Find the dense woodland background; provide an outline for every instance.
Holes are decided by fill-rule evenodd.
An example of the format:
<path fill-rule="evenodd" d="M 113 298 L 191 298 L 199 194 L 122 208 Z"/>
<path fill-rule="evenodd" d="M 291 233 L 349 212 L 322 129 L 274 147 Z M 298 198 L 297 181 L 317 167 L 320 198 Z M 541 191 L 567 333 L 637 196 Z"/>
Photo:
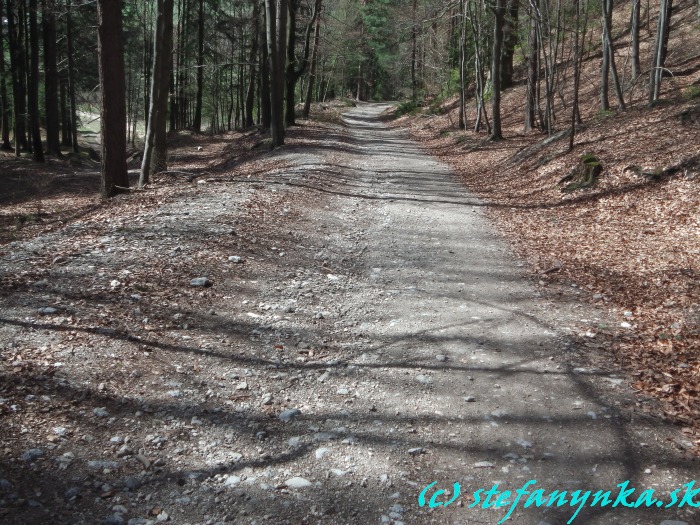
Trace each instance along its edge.
<path fill-rule="evenodd" d="M 668 49 L 674 12 L 689 2 L 636 0 L 615 6 L 611 0 L 461 0 L 446 3 L 427 0 L 146 0 L 103 1 L 57 0 L 0 0 L 3 24 L 0 69 L 1 147 L 18 155 L 31 154 L 35 161 L 80 150 L 78 131 L 102 123 L 103 196 L 114 195 L 128 186 L 126 167 L 127 149 L 145 148 L 139 186 L 148 184 L 151 172 L 167 169 L 166 133 L 184 129 L 212 133 L 255 126 L 271 131 L 272 146 L 284 143 L 284 129 L 295 124 L 297 110 L 307 117 L 311 102 L 343 97 L 365 100 L 403 100 L 402 112 L 458 95 L 460 100 L 459 127 L 485 131 L 494 139 L 502 138 L 500 92 L 521 81 L 527 84 L 522 121 L 525 130 L 539 129 L 551 134 L 566 128 L 571 129 L 571 148 L 576 124 L 582 122 L 579 101 L 581 63 L 593 55 L 600 56 L 599 111 L 623 110 L 631 104 L 657 104 L 663 78 L 675 74 L 665 67 L 668 56 L 682 50 Z M 466 122 L 470 104 L 478 108 L 474 122 Z M 694 10 L 700 21 L 700 2 Z"/>

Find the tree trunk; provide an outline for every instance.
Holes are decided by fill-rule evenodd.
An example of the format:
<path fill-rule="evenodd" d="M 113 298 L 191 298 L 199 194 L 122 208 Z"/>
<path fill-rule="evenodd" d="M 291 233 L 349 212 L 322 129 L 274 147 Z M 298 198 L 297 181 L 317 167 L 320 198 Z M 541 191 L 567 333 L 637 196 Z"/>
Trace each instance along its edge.
<path fill-rule="evenodd" d="M 10 56 L 10 66 L 12 77 L 13 97 L 14 131 L 15 155 L 19 158 L 21 150 L 28 150 L 28 145 L 26 134 L 26 81 L 25 60 L 23 47 L 24 35 L 24 22 L 20 16 L 19 24 L 15 19 L 14 6 L 15 0 L 7 0 L 8 41 Z"/>
<path fill-rule="evenodd" d="M 519 0 L 508 0 L 504 25 L 504 37 L 501 68 L 501 89 L 505 89 L 513 85 L 513 63 L 516 46 L 518 42 Z"/>
<path fill-rule="evenodd" d="M 622 110 L 626 109 L 621 86 L 615 62 L 614 51 L 612 44 L 611 28 L 612 24 L 612 14 L 613 4 L 612 0 L 602 0 L 602 17 L 603 33 L 602 37 L 603 57 L 601 76 L 601 110 L 605 111 L 609 110 L 608 89 L 608 76 L 611 71 L 618 102 Z"/>
<path fill-rule="evenodd" d="M 257 0 L 253 1 L 253 10 L 251 24 L 251 47 L 249 57 L 250 66 L 249 71 L 249 75 L 245 101 L 245 119 L 244 128 L 251 128 L 254 124 L 253 114 L 255 98 L 255 88 L 257 80 L 256 66 L 256 62 L 259 52 L 258 48 L 260 20 L 259 4 Z"/>
<path fill-rule="evenodd" d="M 492 95 L 492 118 L 493 122 L 490 140 L 502 140 L 500 105 L 501 85 L 500 79 L 502 51 L 504 35 L 503 30 L 506 6 L 506 0 L 497 0 L 494 10 L 494 35 L 491 64 L 491 76 L 493 92 Z"/>
<path fill-rule="evenodd" d="M 466 129 L 466 79 L 465 71 L 466 51 L 466 25 L 465 2 L 468 0 L 459 0 L 459 13 L 458 20 L 460 25 L 459 42 L 458 46 L 459 50 L 458 66 L 459 70 L 459 80 L 460 84 L 459 89 L 460 93 L 459 120 L 459 129 L 464 130 Z"/>
<path fill-rule="evenodd" d="M 417 101 L 417 79 L 416 75 L 417 65 L 417 38 L 418 34 L 417 15 L 417 0 L 413 0 L 412 5 L 412 22 L 411 43 L 412 47 L 411 64 L 411 78 L 412 100 L 415 104 Z"/>
<path fill-rule="evenodd" d="M 660 13 L 657 28 L 657 32 L 652 61 L 652 67 L 650 75 L 649 94 L 649 104 L 653 106 L 658 100 L 660 92 L 660 88 L 667 51 L 672 4 L 672 0 L 661 0 Z"/>
<path fill-rule="evenodd" d="M 260 113 L 261 127 L 266 130 L 271 129 L 271 105 L 270 82 L 270 61 L 267 44 L 267 31 L 263 29 L 260 33 L 260 42 L 261 58 L 260 63 L 261 67 L 260 76 L 260 85 L 259 94 L 260 100 L 259 104 L 260 108 Z M 265 28 L 267 28 L 267 14 L 266 9 L 263 9 L 263 14 L 265 21 Z M 259 0 L 264 3 L 267 0 Z"/>
<path fill-rule="evenodd" d="M 68 91 L 70 106 L 70 126 L 72 137 L 72 148 L 74 153 L 79 153 L 77 122 L 76 86 L 75 75 L 74 50 L 73 40 L 72 11 L 71 0 L 66 0 L 66 32 L 68 63 Z"/>
<path fill-rule="evenodd" d="M 142 28 L 143 33 L 142 54 L 142 70 L 144 98 L 144 125 L 147 130 L 149 123 L 150 101 L 150 94 L 152 78 L 151 79 L 152 72 L 153 58 L 152 56 L 154 44 L 152 41 L 153 35 L 150 25 L 147 20 L 148 18 L 147 13 L 148 3 L 144 8 L 144 22 Z"/>
<path fill-rule="evenodd" d="M 37 13 L 38 9 L 38 5 L 37 0 L 29 0 L 29 28 L 30 50 L 30 69 L 28 99 L 30 121 L 30 125 L 33 147 L 33 159 L 37 162 L 45 162 L 41 135 L 39 107 L 39 85 L 40 81 L 39 68 L 40 55 L 39 50 L 39 33 Z"/>
<path fill-rule="evenodd" d="M 539 50 L 538 27 L 537 17 L 539 16 L 539 0 L 532 0 L 530 16 L 529 45 L 527 57 L 527 87 L 524 131 L 531 131 L 535 126 L 535 122 L 537 99 L 537 86 L 539 82 Z"/>
<path fill-rule="evenodd" d="M 601 82 L 600 95 L 600 108 L 602 112 L 609 111 L 610 107 L 609 102 L 609 97 L 608 93 L 609 89 L 610 54 L 609 46 L 607 44 L 607 16 L 606 8 L 607 0 L 602 0 L 603 31 L 601 36 L 602 42 Z"/>
<path fill-rule="evenodd" d="M 4 150 L 11 150 L 12 148 L 9 136 L 9 118 L 10 110 L 6 87 L 5 58 L 4 45 L 0 45 L 0 126 L 2 130 L 1 143 L 0 148 Z M 2 18 L 2 14 L 4 9 L 3 0 L 0 0 L 0 19 Z"/>
<path fill-rule="evenodd" d="M 284 79 L 286 52 L 286 42 L 287 12 L 288 8 L 286 0 L 265 0 L 266 8 L 267 43 L 270 62 L 270 96 L 271 118 L 271 130 L 273 146 L 277 147 L 284 144 Z"/>
<path fill-rule="evenodd" d="M 297 67 L 297 62 L 295 54 L 295 46 L 296 22 L 299 5 L 299 0 L 291 0 L 289 7 L 289 20 L 287 54 L 287 63 L 285 76 L 286 84 L 286 104 L 285 125 L 290 126 L 295 125 L 295 100 L 296 84 L 308 67 L 311 42 L 311 34 L 317 17 L 321 7 L 321 0 L 315 0 L 314 6 L 311 17 L 305 31 L 304 45 L 301 58 Z"/>
<path fill-rule="evenodd" d="M 491 126 L 488 119 L 486 109 L 484 102 L 485 87 L 484 70 L 483 64 L 486 60 L 484 56 L 485 51 L 482 42 L 484 38 L 481 22 L 483 18 L 480 3 L 475 3 L 473 7 L 471 2 L 467 2 L 466 8 L 472 31 L 472 42 L 474 49 L 475 92 L 477 109 L 474 127 L 474 132 L 479 132 L 482 124 L 482 117 L 488 133 L 491 134 Z M 472 11 L 472 7 L 476 8 L 476 12 Z"/>
<path fill-rule="evenodd" d="M 199 133 L 201 130 L 203 93 L 204 71 L 204 31 L 205 27 L 204 20 L 204 0 L 199 0 L 198 19 L 198 37 L 197 60 L 197 73 L 196 80 L 197 84 L 196 103 L 193 124 L 193 129 Z"/>
<path fill-rule="evenodd" d="M 164 20 L 165 26 L 163 40 L 163 59 L 161 63 L 162 68 L 160 85 L 162 90 L 159 94 L 157 120 L 155 124 L 154 150 L 151 161 L 151 172 L 156 173 L 167 170 L 167 134 L 168 100 L 172 92 L 174 97 L 173 43 L 174 35 L 173 12 L 173 0 L 163 0 L 165 12 Z"/>
<path fill-rule="evenodd" d="M 124 53 L 122 27 L 122 0 L 97 0 L 99 77 L 101 97 L 101 128 L 102 148 L 101 191 L 103 198 L 111 197 L 129 185 L 126 158 L 126 119 Z"/>
<path fill-rule="evenodd" d="M 320 14 L 318 14 L 315 25 L 314 34 L 314 41 L 309 74 L 306 92 L 305 102 L 303 112 L 303 117 L 307 119 L 309 118 L 310 110 L 313 97 L 313 92 L 316 81 L 316 77 L 320 40 L 320 31 L 321 23 Z M 320 7 L 320 0 L 318 0 L 319 9 Z"/>
<path fill-rule="evenodd" d="M 288 12 L 289 10 L 287 37 L 286 42 L 286 64 L 284 80 L 285 84 L 285 126 L 288 127 L 295 125 L 295 92 L 297 79 L 296 74 L 296 58 L 295 54 L 296 40 L 296 32 L 297 16 L 300 0 L 288 0 Z"/>
<path fill-rule="evenodd" d="M 639 54 L 639 43 L 641 0 L 632 0 L 632 10 L 630 30 L 631 36 L 631 55 L 632 81 L 634 82 L 641 72 Z"/>
<path fill-rule="evenodd" d="M 69 113 L 70 115 L 67 90 L 68 92 L 68 81 L 65 75 L 60 78 L 60 104 L 61 126 L 61 143 L 63 146 L 70 147 L 72 146 L 72 137 Z"/>
<path fill-rule="evenodd" d="M 146 133 L 144 141 L 144 150 L 139 180 L 139 187 L 141 188 L 150 183 L 151 165 L 155 140 L 157 116 L 162 106 L 161 102 L 162 88 L 163 82 L 161 78 L 163 71 L 162 62 L 164 58 L 163 46 L 164 42 L 165 20 L 165 8 L 163 0 L 158 0 L 157 7 L 156 33 L 154 38 L 153 63 L 151 73 L 151 84 L 148 97 L 150 103 L 148 111 Z"/>
<path fill-rule="evenodd" d="M 56 38 L 56 9 L 55 0 L 42 0 L 43 14 L 42 22 L 43 30 L 44 52 L 45 84 L 45 101 L 46 123 L 47 151 L 50 155 L 61 156 L 60 141 L 59 83 L 59 79 L 57 63 Z"/>
<path fill-rule="evenodd" d="M 582 55 L 581 48 L 585 41 L 587 21 L 587 14 L 582 24 L 581 21 L 581 7 L 580 0 L 574 0 L 575 17 L 574 40 L 574 88 L 571 119 L 571 127 L 569 137 L 569 151 L 573 151 L 576 130 L 576 126 L 580 120 L 579 101 L 580 75 L 581 71 Z M 583 36 L 580 35 L 581 29 L 583 25 Z"/>

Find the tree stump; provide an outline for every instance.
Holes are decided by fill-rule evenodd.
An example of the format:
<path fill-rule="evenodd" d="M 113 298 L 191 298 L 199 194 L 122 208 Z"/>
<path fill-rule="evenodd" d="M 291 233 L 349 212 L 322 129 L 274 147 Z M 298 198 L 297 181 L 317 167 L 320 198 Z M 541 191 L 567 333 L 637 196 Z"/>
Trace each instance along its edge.
<path fill-rule="evenodd" d="M 561 179 L 558 183 L 570 182 L 562 188 L 562 192 L 571 192 L 580 189 L 591 187 L 595 185 L 602 171 L 602 165 L 598 158 L 592 154 L 585 154 L 581 156 L 580 161 L 576 168 L 570 173 Z"/>

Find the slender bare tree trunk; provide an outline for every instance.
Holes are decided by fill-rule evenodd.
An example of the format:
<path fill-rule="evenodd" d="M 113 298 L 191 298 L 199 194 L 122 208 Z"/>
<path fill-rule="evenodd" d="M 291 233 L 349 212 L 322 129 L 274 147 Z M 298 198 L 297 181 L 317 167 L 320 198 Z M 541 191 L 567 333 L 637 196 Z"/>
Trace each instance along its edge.
<path fill-rule="evenodd" d="M 630 28 L 631 38 L 631 55 L 632 81 L 634 82 L 640 74 L 639 43 L 641 0 L 632 0 L 632 11 Z"/>
<path fill-rule="evenodd" d="M 501 140 L 502 138 L 500 101 L 501 97 L 501 68 L 502 50 L 504 35 L 503 29 L 506 6 L 506 0 L 497 0 L 494 10 L 494 32 L 491 63 L 491 77 L 493 90 L 492 97 L 492 115 L 493 125 L 490 140 Z"/>
<path fill-rule="evenodd" d="M 533 0 L 530 5 L 530 26 L 528 42 L 527 67 L 527 86 L 525 116 L 525 131 L 531 131 L 535 126 L 535 122 L 537 99 L 537 87 L 539 76 L 539 47 L 538 32 L 539 0 Z"/>
<path fill-rule="evenodd" d="M 569 138 L 569 151 L 573 151 L 576 130 L 576 126 L 580 123 L 579 98 L 580 78 L 581 74 L 582 54 L 581 48 L 585 42 L 587 22 L 588 18 L 587 13 L 587 7 L 584 7 L 585 13 L 583 23 L 581 20 L 581 0 L 574 0 L 575 17 L 574 48 L 574 88 L 571 119 L 571 128 Z"/>
<path fill-rule="evenodd" d="M 417 0 L 413 0 L 412 5 L 412 26 L 411 39 L 412 45 L 411 68 L 411 77 L 412 99 L 414 103 L 417 101 L 417 80 L 416 76 L 417 60 L 417 38 L 418 34 L 417 15 Z"/>
<path fill-rule="evenodd" d="M 616 66 L 611 32 L 613 3 L 612 0 L 602 0 L 602 18 L 603 32 L 602 36 L 603 58 L 601 74 L 601 110 L 605 111 L 609 110 L 608 87 L 608 77 L 611 72 L 619 106 L 622 110 L 626 109 L 624 98 Z"/>
<path fill-rule="evenodd" d="M 661 0 L 660 14 L 657 28 L 657 32 L 652 61 L 652 67 L 650 75 L 649 94 L 649 104 L 654 105 L 659 99 L 661 81 L 665 64 L 672 6 L 672 0 Z"/>
<path fill-rule="evenodd" d="M 320 13 L 316 18 L 314 33 L 314 41 L 308 81 L 306 88 L 306 95 L 303 113 L 303 118 L 308 118 L 310 113 L 311 103 L 312 103 L 314 86 L 316 82 L 317 66 L 320 43 L 320 32 L 321 24 Z"/>
<path fill-rule="evenodd" d="M 460 92 L 459 125 L 459 129 L 466 130 L 466 77 L 465 73 L 466 51 L 466 23 L 465 2 L 468 0 L 459 0 L 459 16 L 458 18 L 460 26 L 459 55 L 459 70 Z"/>

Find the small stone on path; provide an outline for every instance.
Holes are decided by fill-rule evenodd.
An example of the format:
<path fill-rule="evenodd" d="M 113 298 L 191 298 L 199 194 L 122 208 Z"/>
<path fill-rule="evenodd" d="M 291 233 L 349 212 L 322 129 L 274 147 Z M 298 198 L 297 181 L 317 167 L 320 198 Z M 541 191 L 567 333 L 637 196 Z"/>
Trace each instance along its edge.
<path fill-rule="evenodd" d="M 46 452 L 42 449 L 38 448 L 34 448 L 26 451 L 22 454 L 22 459 L 30 462 L 35 461 L 45 456 Z"/>
<path fill-rule="evenodd" d="M 301 414 L 301 411 L 297 409 L 289 409 L 280 413 L 278 417 L 280 420 L 286 423 L 289 422 L 297 416 Z"/>
<path fill-rule="evenodd" d="M 194 287 L 208 287 L 212 286 L 212 282 L 206 277 L 198 277 L 200 278 L 195 278 L 190 281 L 190 285 Z"/>
<path fill-rule="evenodd" d="M 286 480 L 285 485 L 290 488 L 305 488 L 313 485 L 311 482 L 303 478 L 299 477 L 294 477 Z"/>
<path fill-rule="evenodd" d="M 51 307 L 42 307 L 37 310 L 37 312 L 41 315 L 51 315 L 56 313 L 59 311 L 55 308 Z"/>

